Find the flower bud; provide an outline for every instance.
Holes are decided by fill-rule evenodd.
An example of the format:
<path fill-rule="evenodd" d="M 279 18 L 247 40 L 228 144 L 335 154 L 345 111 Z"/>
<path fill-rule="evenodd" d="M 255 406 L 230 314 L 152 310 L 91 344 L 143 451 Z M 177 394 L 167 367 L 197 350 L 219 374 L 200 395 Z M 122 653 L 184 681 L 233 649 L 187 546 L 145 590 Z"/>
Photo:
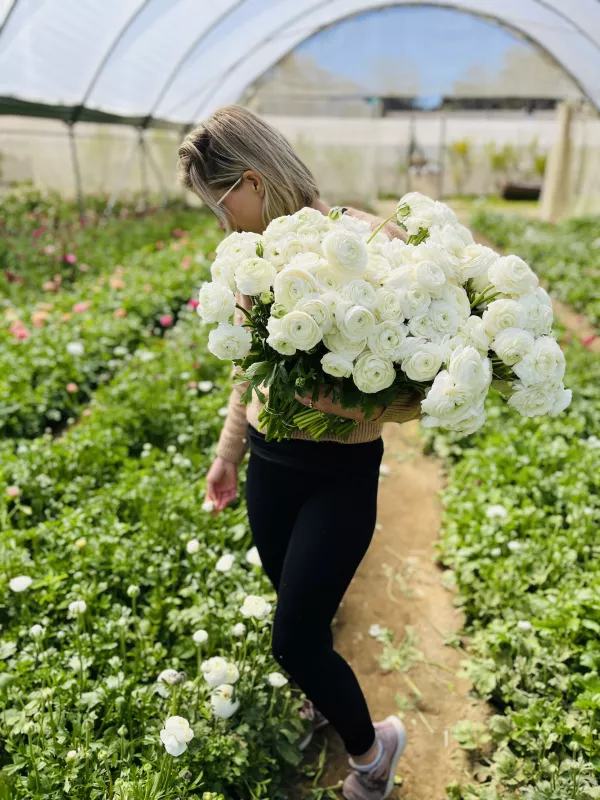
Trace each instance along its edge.
<path fill-rule="evenodd" d="M 274 299 L 274 294 L 270 291 L 265 291 L 260 294 L 259 298 L 262 303 L 266 305 L 272 303 Z"/>

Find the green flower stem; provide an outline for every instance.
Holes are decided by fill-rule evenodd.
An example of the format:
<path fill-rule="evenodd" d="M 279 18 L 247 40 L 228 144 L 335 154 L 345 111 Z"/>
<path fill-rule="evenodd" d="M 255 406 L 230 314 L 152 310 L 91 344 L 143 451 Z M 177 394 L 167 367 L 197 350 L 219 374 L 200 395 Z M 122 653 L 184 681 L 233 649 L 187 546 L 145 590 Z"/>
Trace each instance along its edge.
<path fill-rule="evenodd" d="M 389 222 L 396 218 L 397 212 L 395 211 L 392 215 L 383 221 L 373 232 L 365 244 L 369 244 L 381 229 Z"/>

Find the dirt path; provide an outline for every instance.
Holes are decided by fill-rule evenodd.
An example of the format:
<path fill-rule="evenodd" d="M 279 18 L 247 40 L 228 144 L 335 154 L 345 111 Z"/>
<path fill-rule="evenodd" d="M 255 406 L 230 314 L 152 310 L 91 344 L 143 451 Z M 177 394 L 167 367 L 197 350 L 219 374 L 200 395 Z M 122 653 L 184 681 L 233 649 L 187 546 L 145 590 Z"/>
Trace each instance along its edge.
<path fill-rule="evenodd" d="M 380 720 L 393 713 L 400 713 L 408 732 L 408 744 L 397 771 L 402 783 L 391 796 L 397 800 L 445 800 L 445 786 L 454 779 L 465 782 L 471 777 L 466 754 L 453 740 L 451 729 L 461 718 L 484 722 L 489 712 L 487 705 L 468 698 L 469 682 L 454 675 L 465 652 L 444 644 L 445 638 L 453 638 L 463 623 L 462 615 L 453 605 L 454 592 L 443 587 L 444 570 L 433 562 L 434 544 L 439 537 L 441 504 L 438 495 L 444 484 L 441 461 L 422 454 L 417 421 L 402 425 L 387 425 L 384 430 L 385 449 L 384 462 L 390 473 L 380 480 L 378 526 L 370 547 L 345 595 L 334 625 L 336 649 L 349 661 L 361 684 L 374 720 Z M 330 786 L 343 779 L 349 768 L 341 739 L 330 726 L 316 733 L 303 763 L 313 764 L 325 740 L 327 744 L 326 768 L 317 785 Z M 378 660 L 384 646 L 368 634 L 373 623 L 392 629 L 396 648 L 406 636 L 406 626 L 412 628 L 415 636 L 411 656 L 421 658 L 411 665 L 404 660 L 408 654 L 403 650 L 404 670 L 383 670 Z M 295 800 L 310 797 L 310 780 L 297 785 L 291 797 Z M 411 708 L 398 708 L 396 694 L 401 693 Z M 416 692 L 421 695 L 415 708 Z"/>

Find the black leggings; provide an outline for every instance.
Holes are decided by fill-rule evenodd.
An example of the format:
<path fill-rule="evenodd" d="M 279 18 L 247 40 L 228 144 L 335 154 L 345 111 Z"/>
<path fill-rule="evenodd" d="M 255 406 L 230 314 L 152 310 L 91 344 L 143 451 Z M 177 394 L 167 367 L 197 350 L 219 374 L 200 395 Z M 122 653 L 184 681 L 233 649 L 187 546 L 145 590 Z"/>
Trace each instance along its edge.
<path fill-rule="evenodd" d="M 254 540 L 264 568 L 278 595 L 272 633 L 272 655 L 338 731 L 349 755 L 363 755 L 374 743 L 375 733 L 365 698 L 351 666 L 334 650 L 331 622 L 348 586 L 371 542 L 375 525 L 379 468 L 383 452 L 383 440 L 357 444 L 295 440 L 268 442 L 250 426 L 249 437 L 251 451 L 247 474 L 246 491 L 249 520 Z"/>

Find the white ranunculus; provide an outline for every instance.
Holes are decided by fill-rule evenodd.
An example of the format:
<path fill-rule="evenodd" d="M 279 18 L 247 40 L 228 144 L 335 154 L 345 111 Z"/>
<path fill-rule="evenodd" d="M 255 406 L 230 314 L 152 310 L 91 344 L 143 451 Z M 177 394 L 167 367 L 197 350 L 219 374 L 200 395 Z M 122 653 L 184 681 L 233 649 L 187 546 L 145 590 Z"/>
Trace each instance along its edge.
<path fill-rule="evenodd" d="M 208 639 L 208 633 L 205 629 L 200 629 L 195 631 L 192 638 L 193 638 L 194 643 L 199 645 L 205 643 Z"/>
<path fill-rule="evenodd" d="M 371 311 L 358 305 L 352 305 L 348 304 L 340 304 L 336 310 L 335 317 L 338 328 L 343 337 L 352 342 L 357 342 L 361 341 L 369 335 L 375 324 L 375 319 Z"/>
<path fill-rule="evenodd" d="M 534 293 L 541 304 L 546 306 L 550 309 L 552 309 L 552 301 L 550 296 L 546 290 L 541 286 L 537 286 L 534 291 Z"/>
<path fill-rule="evenodd" d="M 414 263 L 413 272 L 414 281 L 421 287 L 434 297 L 441 298 L 443 294 L 443 288 L 446 282 L 446 275 L 440 266 L 431 261 L 419 261 Z"/>
<path fill-rule="evenodd" d="M 195 539 L 190 539 L 186 544 L 186 550 L 188 554 L 194 554 L 200 551 L 200 544 L 199 540 Z"/>
<path fill-rule="evenodd" d="M 308 296 L 318 292 L 318 285 L 315 276 L 306 270 L 296 267 L 285 267 L 282 271 L 277 274 L 274 284 L 275 301 L 280 304 L 288 311 L 292 311 L 298 301 Z"/>
<path fill-rule="evenodd" d="M 487 416 L 483 403 L 473 408 L 470 415 L 456 422 L 445 423 L 444 427 L 452 431 L 459 432 L 466 436 L 472 434 L 484 426 Z M 425 426 L 425 420 L 421 423 Z"/>
<path fill-rule="evenodd" d="M 459 275 L 460 283 L 464 283 L 470 278 L 474 278 L 479 276 L 483 276 L 487 279 L 489 269 L 497 262 L 500 257 L 497 253 L 490 248 L 480 244 L 470 244 L 464 250 L 460 260 Z"/>
<path fill-rule="evenodd" d="M 569 406 L 572 400 L 572 390 L 566 388 L 561 384 L 555 391 L 552 396 L 553 404 L 551 411 L 549 412 L 550 416 L 555 417 Z"/>
<path fill-rule="evenodd" d="M 277 240 L 293 232 L 295 232 L 298 226 L 298 221 L 295 215 L 285 215 L 273 219 L 266 228 L 263 235 L 265 239 L 273 240 Z"/>
<path fill-rule="evenodd" d="M 429 340 L 436 341 L 440 340 L 441 336 L 434 326 L 433 321 L 429 313 L 413 316 L 407 323 L 408 331 L 414 336 Z"/>
<path fill-rule="evenodd" d="M 246 561 L 251 564 L 255 566 L 262 566 L 262 562 L 256 546 L 253 546 L 247 551 L 246 556 Z"/>
<path fill-rule="evenodd" d="M 447 370 L 442 370 L 436 375 L 432 385 L 421 405 L 422 411 L 442 424 L 459 421 L 463 418 L 471 414 L 475 399 L 472 393 L 467 385 L 458 385 Z M 428 423 L 426 427 L 432 424 Z"/>
<path fill-rule="evenodd" d="M 526 315 L 525 328 L 536 336 L 551 335 L 552 331 L 553 317 L 553 312 L 551 302 L 549 307 L 543 294 L 538 294 L 538 290 L 544 293 L 549 301 L 550 298 L 542 287 L 538 287 L 533 291 L 529 291 L 519 296 L 518 301 L 525 310 Z"/>
<path fill-rule="evenodd" d="M 276 351 L 282 355 L 287 356 L 295 355 L 296 349 L 287 336 L 283 332 L 279 331 L 269 335 L 266 340 L 266 343 Z"/>
<path fill-rule="evenodd" d="M 397 320 L 387 320 L 374 327 L 368 337 L 368 346 L 373 353 L 381 358 L 388 359 L 394 362 L 401 358 L 402 348 L 408 334 L 408 328 Z"/>
<path fill-rule="evenodd" d="M 219 244 L 216 249 L 217 256 L 226 255 L 233 259 L 238 263 L 257 254 L 257 244 L 263 242 L 263 238 L 260 234 L 249 232 L 234 232 L 229 235 L 223 240 Z"/>
<path fill-rule="evenodd" d="M 383 254 L 387 259 L 393 269 L 411 263 L 413 254 L 416 249 L 414 245 L 406 244 L 401 238 L 393 238 L 387 243 Z"/>
<path fill-rule="evenodd" d="M 39 624 L 34 624 L 29 630 L 29 634 L 34 638 L 40 638 L 44 633 L 44 627 Z"/>
<path fill-rule="evenodd" d="M 493 339 L 503 330 L 510 328 L 523 328 L 526 321 L 526 313 L 524 307 L 516 300 L 502 298 L 492 301 L 483 312 L 482 319 L 486 333 Z"/>
<path fill-rule="evenodd" d="M 281 325 L 281 332 L 286 339 L 296 348 L 304 351 L 308 351 L 315 347 L 322 339 L 322 333 L 317 323 L 312 316 L 305 312 L 294 310 L 285 315 L 280 321 Z"/>
<path fill-rule="evenodd" d="M 308 227 L 302 227 L 297 230 L 296 236 L 302 244 L 306 251 L 319 255 L 322 255 L 321 232 L 316 229 Z"/>
<path fill-rule="evenodd" d="M 540 383 L 556 383 L 563 380 L 566 365 L 563 351 L 553 337 L 543 336 L 535 340 L 531 352 L 525 355 L 519 362 L 514 364 L 513 370 L 525 386 L 529 386 Z"/>
<path fill-rule="evenodd" d="M 456 224 L 433 225 L 429 230 L 430 241 L 449 251 L 458 258 L 460 259 L 464 256 L 466 248 L 475 243 L 470 232 L 465 226 L 455 223 Z"/>
<path fill-rule="evenodd" d="M 360 391 L 367 393 L 374 393 L 390 387 L 395 380 L 396 374 L 392 360 L 380 357 L 369 351 L 367 351 L 359 357 L 354 365 L 353 372 L 354 383 Z"/>
<path fill-rule="evenodd" d="M 538 278 L 528 265 L 522 259 L 515 255 L 508 255 L 510 256 L 501 257 L 492 265 L 488 271 L 488 276 L 492 284 L 496 290 L 508 295 L 521 295 L 528 291 L 536 288 L 539 282 Z"/>
<path fill-rule="evenodd" d="M 247 595 L 240 610 L 243 616 L 248 617 L 253 617 L 259 620 L 261 620 L 268 616 L 272 608 L 271 604 L 259 596 L 251 595 Z"/>
<path fill-rule="evenodd" d="M 370 223 L 366 220 L 358 218 L 346 213 L 347 214 L 342 214 L 339 220 L 339 224 L 346 230 L 351 232 L 359 236 L 369 235 L 371 231 Z"/>
<path fill-rule="evenodd" d="M 187 746 L 194 736 L 194 732 L 187 719 L 180 716 L 171 716 L 166 720 L 164 728 L 160 732 L 160 738 L 167 752 L 171 755 L 176 757 L 182 755 L 187 748 Z"/>
<path fill-rule="evenodd" d="M 205 499 L 202 504 L 201 507 L 202 511 L 206 513 L 211 513 L 214 509 L 214 504 L 213 500 Z"/>
<path fill-rule="evenodd" d="M 390 320 L 403 320 L 403 315 L 400 300 L 397 291 L 391 288 L 381 288 L 376 291 L 376 301 L 374 311 L 376 320 L 379 322 Z"/>
<path fill-rule="evenodd" d="M 403 223 L 406 227 L 409 235 L 415 235 L 422 229 L 428 229 L 433 225 L 456 224 L 456 214 L 445 204 L 415 192 L 410 192 L 399 199 L 397 217 L 399 222 Z M 408 214 L 405 213 L 408 208 Z"/>
<path fill-rule="evenodd" d="M 503 505 L 497 504 L 492 505 L 488 506 L 485 512 L 486 516 L 491 519 L 497 517 L 506 518 L 508 513 L 506 509 Z"/>
<path fill-rule="evenodd" d="M 212 282 L 205 282 L 199 291 L 197 312 L 206 323 L 229 322 L 235 310 L 235 295 L 228 287 L 220 283 Z"/>
<path fill-rule="evenodd" d="M 274 283 L 277 273 L 275 268 L 267 259 L 256 256 L 245 260 L 238 266 L 235 272 L 235 279 L 238 290 L 243 294 L 250 296 L 256 296 L 269 291 Z"/>
<path fill-rule="evenodd" d="M 398 295 L 400 302 L 402 313 L 406 319 L 426 313 L 431 303 L 432 298 L 427 290 L 415 283 L 408 287 L 398 289 Z"/>
<path fill-rule="evenodd" d="M 317 230 L 327 230 L 333 222 L 325 215 L 316 209 L 309 206 L 306 206 L 301 209 L 292 215 L 296 222 L 299 228 L 313 228 Z"/>
<path fill-rule="evenodd" d="M 211 391 L 214 387 L 214 382 L 206 380 L 208 381 L 199 381 L 197 385 L 197 389 L 203 393 L 207 393 Z"/>
<path fill-rule="evenodd" d="M 224 683 L 234 684 L 239 678 L 239 671 L 236 665 L 232 662 L 228 662 L 223 658 L 219 656 L 214 656 L 201 663 L 201 670 L 206 681 L 212 688 Z"/>
<path fill-rule="evenodd" d="M 321 265 L 326 265 L 327 263 L 323 258 L 316 253 L 312 252 L 304 252 L 296 255 L 291 258 L 287 266 L 301 269 L 309 272 Z"/>
<path fill-rule="evenodd" d="M 368 252 L 366 243 L 355 233 L 337 228 L 327 234 L 324 238 L 322 244 L 324 255 L 332 267 L 343 274 L 350 275 L 355 278 L 360 278 L 365 271 L 368 259 Z"/>
<path fill-rule="evenodd" d="M 341 291 L 344 285 L 348 282 L 348 278 L 339 271 L 335 269 L 325 260 L 321 259 L 318 265 L 309 269 L 317 283 L 320 290 L 325 293 L 337 293 Z"/>
<path fill-rule="evenodd" d="M 329 307 L 327 303 L 323 301 L 322 297 L 316 295 L 304 298 L 297 303 L 294 311 L 303 312 L 311 316 L 318 326 L 322 334 L 328 333 L 332 329 L 333 325 L 332 315 Z"/>
<path fill-rule="evenodd" d="M 224 254 L 217 257 L 212 263 L 210 269 L 213 282 L 224 285 L 232 291 L 236 291 L 235 272 L 238 262 L 229 256 Z"/>
<path fill-rule="evenodd" d="M 69 354 L 73 356 L 82 356 L 84 353 L 84 346 L 81 342 L 73 341 L 66 344 L 66 349 Z"/>
<path fill-rule="evenodd" d="M 216 688 L 210 697 L 210 701 L 213 711 L 215 717 L 223 719 L 228 719 L 236 712 L 240 704 L 239 700 L 233 700 L 233 687 L 225 682 Z"/>
<path fill-rule="evenodd" d="M 249 352 L 251 345 L 251 333 L 242 326 L 235 326 L 229 323 L 219 323 L 216 329 L 211 330 L 208 338 L 208 348 L 211 353 L 221 360 L 236 360 L 243 359 Z"/>
<path fill-rule="evenodd" d="M 288 683 L 288 679 L 284 675 L 279 672 L 273 672 L 268 675 L 268 681 L 273 687 L 280 688 Z"/>
<path fill-rule="evenodd" d="M 230 553 L 221 556 L 217 562 L 215 566 L 215 570 L 222 572 L 229 572 L 232 568 L 235 561 L 235 555 Z"/>
<path fill-rule="evenodd" d="M 375 289 L 367 281 L 359 279 L 355 279 L 346 284 L 341 292 L 342 296 L 352 304 L 366 308 L 373 312 L 377 299 Z"/>
<path fill-rule="evenodd" d="M 407 289 L 416 284 L 414 278 L 414 262 L 408 262 L 392 269 L 389 275 L 384 279 L 383 284 L 384 287 L 392 290 L 403 289 Z"/>
<path fill-rule="evenodd" d="M 85 613 L 87 606 L 86 602 L 82 600 L 78 600 L 70 603 L 68 607 L 69 617 L 76 617 L 81 615 Z"/>
<path fill-rule="evenodd" d="M 288 264 L 296 255 L 304 253 L 307 249 L 305 241 L 296 232 L 283 237 L 277 241 L 276 245 L 279 255 L 283 259 L 284 264 Z"/>
<path fill-rule="evenodd" d="M 472 314 L 468 295 L 464 288 L 451 282 L 447 282 L 444 287 L 444 292 L 441 299 L 455 306 L 457 312 L 463 321 L 466 321 Z"/>
<path fill-rule="evenodd" d="M 487 355 L 490 345 L 490 338 L 486 332 L 480 317 L 472 314 L 449 341 L 452 349 L 461 344 L 474 346 L 482 355 Z"/>
<path fill-rule="evenodd" d="M 332 352 L 329 352 L 322 357 L 321 364 L 324 372 L 338 378 L 351 377 L 353 366 L 352 360 L 343 357 Z"/>
<path fill-rule="evenodd" d="M 9 586 L 10 590 L 14 592 L 19 593 L 26 591 L 31 585 L 33 581 L 31 577 L 23 575 L 12 578 L 9 582 Z"/>
<path fill-rule="evenodd" d="M 534 337 L 529 331 L 518 328 L 507 328 L 500 332 L 491 343 L 491 347 L 504 363 L 511 366 L 518 362 L 526 355 L 532 353 L 534 345 Z"/>
<path fill-rule="evenodd" d="M 520 381 L 515 381 L 513 385 L 514 392 L 508 399 L 507 403 L 523 416 L 530 417 L 548 414 L 552 412 L 556 401 L 556 397 L 558 386 L 555 384 L 538 383 L 530 386 L 527 386 Z"/>
<path fill-rule="evenodd" d="M 437 243 L 426 240 L 425 242 L 413 247 L 411 260 L 416 263 L 420 261 L 425 261 L 434 263 L 442 269 L 447 280 L 459 280 L 459 261 L 457 257 Z"/>
<path fill-rule="evenodd" d="M 170 696 L 170 692 L 164 684 L 171 686 L 182 684 L 185 679 L 185 673 L 171 668 L 167 668 L 160 673 L 157 678 L 157 686 L 158 694 L 163 697 L 166 698 Z"/>
<path fill-rule="evenodd" d="M 386 278 L 389 277 L 392 268 L 390 263 L 384 255 L 374 253 L 369 250 L 368 263 L 364 275 L 364 279 L 376 287 L 379 287 Z"/>
<path fill-rule="evenodd" d="M 453 334 L 457 332 L 461 326 L 462 321 L 459 315 L 456 305 L 447 301 L 438 299 L 432 301 L 427 313 L 431 319 L 435 330 L 442 334 Z"/>
<path fill-rule="evenodd" d="M 68 762 L 72 762 L 77 758 L 78 754 L 76 750 L 69 750 L 65 756 L 65 760 Z"/>
<path fill-rule="evenodd" d="M 432 380 L 435 376 L 440 368 L 442 363 L 442 352 L 439 346 L 433 342 L 425 342 L 419 344 L 409 356 L 403 358 L 401 365 L 408 378 L 415 381 L 425 381 Z"/>
<path fill-rule="evenodd" d="M 352 361 L 363 351 L 367 343 L 366 337 L 358 341 L 349 341 L 338 329 L 330 333 L 323 337 L 324 343 L 328 350 L 337 355 Z"/>
<path fill-rule="evenodd" d="M 448 373 L 457 386 L 467 388 L 471 394 L 479 394 L 486 391 L 489 387 L 492 378 L 491 361 L 487 358 L 483 358 L 476 348 L 469 346 L 460 346 L 453 351 L 448 366 Z"/>
<path fill-rule="evenodd" d="M 246 632 L 246 628 L 245 624 L 240 622 L 233 626 L 231 630 L 232 630 L 232 634 L 237 637 L 243 636 Z"/>
<path fill-rule="evenodd" d="M 408 335 L 404 341 L 404 342 L 401 348 L 400 360 L 405 359 L 417 351 L 421 346 L 427 342 L 427 339 L 417 336 Z"/>

